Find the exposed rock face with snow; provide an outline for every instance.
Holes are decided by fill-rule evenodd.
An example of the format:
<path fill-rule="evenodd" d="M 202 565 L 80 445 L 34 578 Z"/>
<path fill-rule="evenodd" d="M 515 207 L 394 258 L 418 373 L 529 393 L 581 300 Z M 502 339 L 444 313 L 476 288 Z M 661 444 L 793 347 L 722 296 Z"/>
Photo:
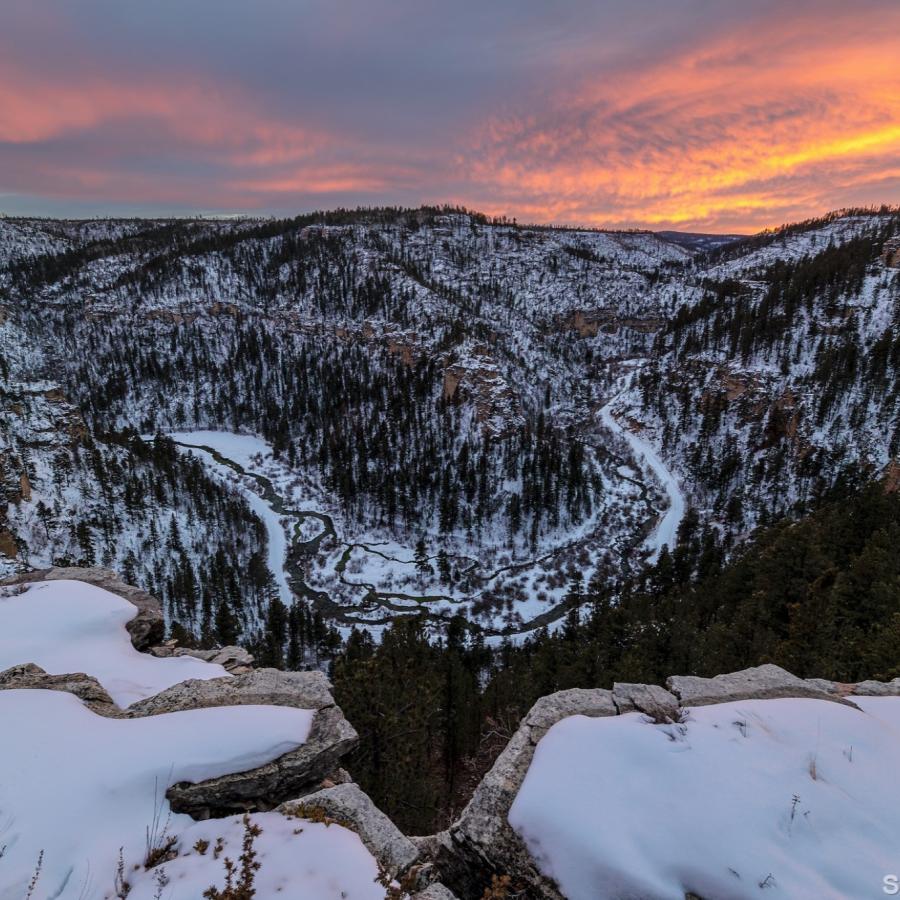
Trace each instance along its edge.
<path fill-rule="evenodd" d="M 476 789 L 472 799 L 449 830 L 437 836 L 429 847 L 446 882 L 464 897 L 476 895 L 479 886 L 490 882 L 491 876 L 513 875 L 535 896 L 557 898 L 561 896 L 552 882 L 541 873 L 523 841 L 509 825 L 508 814 L 528 770 L 538 742 L 557 722 L 574 715 L 599 716 L 616 716 L 618 711 L 611 691 L 599 689 L 572 689 L 544 697 L 535 704 L 491 769 Z"/>
<path fill-rule="evenodd" d="M 864 697 L 896 697 L 900 682 L 839 685 L 823 680 L 801 680 L 776 666 L 767 665 L 714 678 L 670 677 L 670 692 L 658 686 L 617 684 L 613 690 L 568 690 L 540 699 L 527 716 L 457 821 L 446 832 L 422 841 L 423 853 L 436 860 L 444 881 L 468 899 L 494 875 L 511 875 L 517 896 L 577 900 L 625 897 L 668 898 L 758 895 L 759 883 L 805 885 L 820 883 L 824 895 L 840 896 L 844 885 L 873 877 L 876 890 L 890 868 L 895 809 L 890 798 L 879 804 L 871 792 L 888 771 L 878 760 L 893 753 L 900 706 L 874 706 Z M 824 864 L 821 883 L 816 870 L 824 857 L 847 861 L 841 817 L 857 815 L 886 840 L 863 841 L 870 871 L 851 877 L 845 862 Z M 757 872 L 748 860 L 754 857 L 713 835 L 737 829 L 724 777 L 730 785 L 750 784 L 739 819 L 754 823 L 743 829 L 744 840 L 755 847 Z M 797 831 L 796 860 L 781 859 L 780 841 L 788 839 Z M 814 821 L 822 822 L 811 856 L 807 857 L 809 834 L 798 835 Z M 735 747 L 714 763 L 707 742 Z M 864 785 L 866 807 L 859 811 L 850 785 Z M 654 774 L 671 752 L 675 767 L 665 777 Z M 741 858 L 748 868 L 729 875 L 728 861 Z M 773 790 L 768 759 L 785 782 Z M 626 849 L 629 839 L 640 852 L 631 858 Z M 829 722 L 817 740 L 815 722 Z M 857 782 L 852 765 L 866 768 Z M 678 787 L 679 779 L 689 780 L 690 792 Z M 836 788 L 827 787 L 829 777 L 841 781 Z M 772 810 L 772 822 L 763 821 L 767 810 Z M 691 846 L 704 849 L 693 856 Z"/>
<path fill-rule="evenodd" d="M 126 622 L 125 627 L 131 638 L 132 643 L 137 650 L 147 650 L 164 639 L 164 618 L 158 601 L 147 592 L 125 582 L 113 571 L 101 568 L 65 567 L 53 567 L 11 576 L 4 580 L 2 585 L 33 584 L 46 581 L 73 580 L 93 585 L 122 598 L 137 609 L 137 614 Z"/>
<path fill-rule="evenodd" d="M 900 238 L 896 238 L 885 242 L 882 253 L 882 258 L 885 265 L 889 267 L 900 268 Z"/>
<path fill-rule="evenodd" d="M 146 643 L 161 615 L 151 596 L 124 584 L 108 571 L 65 569 L 19 577 L 0 591 L 0 667 L 15 661 L 0 673 L 0 717 L 18 724 L 0 748 L 2 771 L 17 771 L 16 784 L 0 784 L 0 806 L 4 814 L 0 899 L 23 897 L 40 859 L 40 886 L 34 899 L 111 897 L 119 847 L 135 897 L 154 897 L 161 883 L 173 900 L 194 900 L 225 877 L 220 854 L 239 855 L 243 828 L 239 818 L 219 818 L 193 824 L 183 811 L 202 818 L 231 811 L 270 809 L 283 800 L 312 792 L 314 805 L 332 810 L 334 819 L 354 827 L 298 821 L 300 814 L 256 813 L 251 822 L 262 830 L 256 847 L 265 866 L 257 882 L 258 896 L 354 897 L 383 900 L 385 890 L 375 881 L 381 870 L 403 876 L 419 853 L 354 785 L 318 790 L 341 756 L 356 743 L 356 734 L 334 703 L 327 680 L 318 672 L 283 672 L 266 668 L 229 676 L 219 664 L 172 653 L 161 658 L 138 652 L 132 643 Z M 212 658 L 247 666 L 249 657 L 227 647 Z M 19 657 L 35 652 L 54 673 Z M 58 797 L 68 797 L 66 815 L 58 810 Z M 142 864 L 152 851 L 157 854 L 146 871 Z M 82 671 L 68 672 L 67 664 L 76 662 Z M 125 630 L 136 619 L 141 627 Z"/>
<path fill-rule="evenodd" d="M 163 877 L 173 900 L 193 900 L 223 878 L 221 852 L 238 855 L 244 823 L 230 813 L 251 809 L 262 864 L 258 896 L 333 897 L 336 883 L 347 897 L 383 900 L 385 877 L 415 900 L 478 900 L 493 877 L 506 878 L 514 897 L 550 899 L 756 897 L 762 885 L 798 897 L 813 884 L 820 896 L 864 896 L 867 882 L 890 871 L 900 796 L 889 778 L 900 720 L 900 680 L 849 685 L 795 677 L 777 666 L 766 665 L 713 678 L 674 676 L 661 686 L 618 683 L 611 689 L 572 689 L 541 698 L 532 708 L 458 819 L 444 833 L 412 840 L 403 834 L 337 766 L 357 737 L 334 702 L 322 673 L 253 669 L 231 676 L 220 663 L 247 669 L 251 661 L 231 647 L 212 653 L 217 662 L 177 655 L 170 641 L 160 657 L 136 651 L 127 622 L 141 616 L 153 621 L 152 600 L 106 573 L 69 569 L 3 587 L 0 603 L 0 715 L 18 725 L 0 747 L 0 764 L 22 774 L 16 783 L 0 785 L 0 801 L 12 824 L 6 828 L 0 899 L 20 900 L 43 849 L 41 898 L 113 897 L 107 885 L 93 882 L 96 869 L 114 871 L 119 846 L 132 872 L 133 897 L 151 899 Z M 53 800 L 78 786 L 70 810 L 90 812 L 77 822 L 61 816 Z M 146 870 L 142 866 L 147 821 L 158 856 Z M 205 676 L 177 680 L 183 666 L 200 667 Z M 31 651 L 44 663 L 14 657 Z"/>
<path fill-rule="evenodd" d="M 322 780 L 337 767 L 339 759 L 357 744 L 357 734 L 334 703 L 327 680 L 320 672 L 284 672 L 272 669 L 260 669 L 246 674 L 206 681 L 185 681 L 128 708 L 129 715 L 138 717 L 210 707 L 254 705 L 294 707 L 314 711 L 311 729 L 302 745 L 262 767 L 196 783 L 177 783 L 168 788 L 167 796 L 174 810 L 200 818 L 249 809 L 270 809 L 286 799 L 301 796 L 318 787 Z"/>

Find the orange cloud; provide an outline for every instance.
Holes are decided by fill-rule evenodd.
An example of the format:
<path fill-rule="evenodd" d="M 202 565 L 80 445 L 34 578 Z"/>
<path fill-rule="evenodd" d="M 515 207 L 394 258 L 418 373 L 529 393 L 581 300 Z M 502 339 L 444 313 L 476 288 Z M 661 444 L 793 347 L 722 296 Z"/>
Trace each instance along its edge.
<path fill-rule="evenodd" d="M 372 115 L 364 122 L 330 115 L 327 81 L 283 82 L 215 78 L 200 62 L 190 72 L 167 63 L 128 74 L 101 60 L 61 74 L 31 63 L 27 53 L 0 59 L 0 192 L 91 202 L 169 204 L 183 208 L 265 210 L 353 203 L 451 201 L 524 220 L 595 225 L 749 231 L 851 204 L 900 201 L 900 5 L 882 7 L 875 18 L 858 9 L 803 3 L 793 12 L 768 4 L 769 14 L 728 27 L 727 17 L 690 29 L 692 44 L 662 44 L 654 60 L 614 61 L 598 37 L 598 52 L 565 59 L 567 46 L 535 37 L 545 55 L 559 55 L 559 67 L 545 67 L 546 78 L 511 83 L 487 103 L 476 97 L 453 121 L 430 120 L 427 129 L 360 78 L 352 89 L 371 103 Z M 331 72 L 339 97 L 344 71 Z M 313 92 L 320 103 L 305 103 L 304 91 Z"/>
<path fill-rule="evenodd" d="M 588 78 L 575 88 L 554 91 L 541 110 L 521 116 L 510 114 L 485 123 L 472 147 L 456 157 L 479 185 L 494 191 L 497 208 L 528 218 L 602 224 L 755 229 L 830 208 L 836 187 L 852 196 L 854 185 L 873 184 L 882 176 L 896 178 L 900 144 L 900 9 L 864 32 L 847 26 L 847 21 L 832 21 L 826 35 L 810 35 L 820 23 L 778 23 L 778 28 L 705 47 L 640 71 L 624 71 L 610 78 Z"/>
<path fill-rule="evenodd" d="M 78 141 L 82 136 L 98 147 L 97 160 L 71 159 L 63 151 L 47 163 L 39 156 L 20 168 L 27 187 L 37 183 L 45 196 L 190 204 L 213 207 L 221 204 L 251 209 L 262 206 L 267 195 L 305 190 L 312 193 L 379 190 L 387 185 L 383 176 L 364 163 L 331 162 L 341 143 L 338 136 L 265 115 L 251 97 L 238 89 L 223 90 L 203 82 L 161 81 L 134 83 L 92 79 L 70 83 L 46 82 L 0 63 L 0 143 L 28 151 L 31 147 Z M 155 148 L 166 153 L 170 148 L 182 159 L 208 163 L 222 170 L 212 187 L 187 167 L 185 173 L 146 171 L 139 165 L 128 165 L 129 159 L 148 155 Z M 125 160 L 124 170 L 110 163 L 111 154 Z M 109 148 L 103 146 L 103 133 L 109 133 Z M 0 190 L 11 187 L 0 178 Z"/>

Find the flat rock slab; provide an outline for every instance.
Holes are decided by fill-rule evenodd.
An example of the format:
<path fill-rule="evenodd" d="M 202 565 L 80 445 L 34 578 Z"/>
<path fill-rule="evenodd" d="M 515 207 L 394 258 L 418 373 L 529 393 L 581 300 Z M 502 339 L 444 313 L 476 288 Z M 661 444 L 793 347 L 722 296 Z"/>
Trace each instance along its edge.
<path fill-rule="evenodd" d="M 288 799 L 302 796 L 318 788 L 325 777 L 338 768 L 339 760 L 358 743 L 358 735 L 335 704 L 326 677 L 320 672 L 285 672 L 273 669 L 259 669 L 240 675 L 203 681 L 193 680 L 183 682 L 128 708 L 128 715 L 136 718 L 170 712 L 216 706 L 243 705 L 273 705 L 312 710 L 316 712 L 305 744 L 262 767 L 197 783 L 181 782 L 170 787 L 166 795 L 175 811 L 185 813 L 199 819 L 253 809 L 268 810 Z"/>
<path fill-rule="evenodd" d="M 666 683 L 670 691 L 677 696 L 683 707 L 699 706 L 753 699 L 804 698 L 822 699 L 842 703 L 850 703 L 833 693 L 825 691 L 810 683 L 773 664 L 766 664 L 761 666 L 708 678 L 696 676 L 671 676 Z"/>
<path fill-rule="evenodd" d="M 147 699 L 134 704 L 129 709 L 130 715 L 139 716 L 214 706 L 259 704 L 287 706 L 317 710 L 335 706 L 328 679 L 320 671 L 300 672 L 282 671 L 269 667 L 230 677 L 202 680 L 188 680 L 175 685 Z"/>
<path fill-rule="evenodd" d="M 52 675 L 33 663 L 28 663 L 12 667 L 0 673 L 0 690 L 9 690 L 28 689 L 62 691 L 73 694 L 95 713 L 112 718 L 122 717 L 124 713 L 115 703 L 97 679 L 84 673 L 58 674 Z"/>

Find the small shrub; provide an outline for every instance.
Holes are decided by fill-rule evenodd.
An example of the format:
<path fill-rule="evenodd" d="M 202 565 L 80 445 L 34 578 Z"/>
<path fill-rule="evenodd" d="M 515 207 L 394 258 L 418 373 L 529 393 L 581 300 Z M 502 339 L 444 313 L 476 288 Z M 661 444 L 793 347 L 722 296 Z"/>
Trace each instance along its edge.
<path fill-rule="evenodd" d="M 225 872 L 225 884 L 222 891 L 211 885 L 203 894 L 204 900 L 251 900 L 256 894 L 254 883 L 256 874 L 260 867 L 254 847 L 255 839 L 262 833 L 262 829 L 251 821 L 249 814 L 245 814 L 243 818 L 244 831 L 241 855 L 236 863 L 226 856 L 224 860 Z M 217 843 L 221 843 L 221 837 Z"/>
<path fill-rule="evenodd" d="M 149 869 L 153 868 L 163 862 L 170 860 L 177 854 L 175 850 L 177 839 L 174 835 L 162 835 L 158 843 L 152 846 L 148 846 L 148 850 L 144 862 L 144 868 Z"/>
<path fill-rule="evenodd" d="M 125 877 L 125 865 L 122 847 L 119 850 L 114 880 L 114 894 L 117 900 L 124 900 L 130 892 L 131 886 Z"/>
<path fill-rule="evenodd" d="M 41 874 L 44 854 L 42 849 L 39 854 L 35 870 L 31 879 L 25 896 L 25 900 L 30 900 L 34 895 Z"/>

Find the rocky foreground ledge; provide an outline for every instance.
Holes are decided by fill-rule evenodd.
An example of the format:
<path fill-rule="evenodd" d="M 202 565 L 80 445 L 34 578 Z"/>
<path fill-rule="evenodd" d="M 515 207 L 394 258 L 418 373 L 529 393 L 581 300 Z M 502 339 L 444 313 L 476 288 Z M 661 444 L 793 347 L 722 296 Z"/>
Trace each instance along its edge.
<path fill-rule="evenodd" d="M 37 690 L 71 693 L 94 713 L 113 720 L 137 720 L 184 711 L 237 706 L 287 707 L 314 712 L 308 735 L 300 746 L 263 765 L 197 782 L 182 781 L 168 786 L 165 796 L 173 813 L 185 813 L 200 822 L 246 812 L 278 812 L 288 821 L 306 818 L 317 823 L 336 824 L 355 832 L 376 862 L 379 872 L 403 886 L 403 896 L 424 900 L 452 900 L 453 894 L 437 881 L 437 871 L 422 858 L 418 848 L 375 805 L 340 766 L 340 759 L 356 746 L 359 737 L 334 700 L 328 680 L 320 671 L 292 672 L 253 667 L 253 658 L 240 648 L 233 647 L 202 651 L 188 650 L 163 641 L 163 619 L 159 603 L 147 593 L 122 582 L 114 572 L 99 569 L 57 568 L 19 574 L 0 583 L 0 588 L 10 594 L 39 582 L 78 581 L 98 587 L 134 604 L 138 614 L 126 625 L 134 649 L 158 658 L 193 657 L 222 667 L 232 675 L 183 681 L 124 708 L 117 704 L 96 677 L 82 672 L 50 674 L 34 663 L 24 661 L 0 672 L 0 691 Z M 172 864 L 172 853 L 161 854 L 158 864 Z"/>
<path fill-rule="evenodd" d="M 464 897 L 477 897 L 479 888 L 493 876 L 511 875 L 519 896 L 561 900 L 564 896 L 557 884 L 542 871 L 520 834 L 510 824 L 510 811 L 532 766 L 538 744 L 556 724 L 572 716 L 599 718 L 641 713 L 646 722 L 677 727 L 689 719 L 693 709 L 742 701 L 797 699 L 822 701 L 859 710 L 855 697 L 900 697 L 900 677 L 890 682 L 865 681 L 858 684 L 843 684 L 820 679 L 802 679 L 775 665 L 769 664 L 715 677 L 673 676 L 667 679 L 667 686 L 616 683 L 612 689 L 569 689 L 542 698 L 532 707 L 456 822 L 441 834 L 417 839 L 423 854 L 433 861 L 443 880 Z M 688 892 L 695 900 L 702 895 Z M 597 897 L 607 896 L 601 889 Z"/>
<path fill-rule="evenodd" d="M 456 822 L 438 835 L 411 838 L 401 833 L 341 767 L 341 758 L 357 744 L 357 734 L 334 701 L 327 679 L 319 672 L 291 672 L 253 668 L 253 659 L 239 647 L 192 652 L 163 641 L 162 613 L 152 596 L 122 582 L 114 573 L 100 569 L 55 568 L 17 576 L 4 582 L 6 589 L 35 582 L 68 579 L 95 585 L 132 603 L 138 611 L 127 627 L 134 648 L 158 657 L 193 656 L 223 667 L 230 675 L 183 681 L 124 708 L 116 704 L 96 678 L 84 673 L 48 673 L 27 659 L 0 673 L 0 690 L 39 689 L 71 693 L 92 711 L 107 718 L 133 720 L 181 711 L 244 705 L 292 707 L 313 712 L 309 734 L 304 744 L 259 767 L 198 782 L 183 781 L 169 785 L 165 795 L 172 809 L 200 822 L 249 811 L 278 813 L 283 817 L 338 824 L 356 833 L 383 872 L 403 888 L 402 896 L 431 900 L 480 898 L 492 883 L 505 885 L 509 897 L 564 898 L 551 860 L 528 849 L 535 847 L 509 821 L 541 742 L 555 726 L 576 717 L 644 722 L 663 731 L 671 741 L 683 740 L 692 717 L 706 707 L 769 700 L 815 701 L 865 716 L 864 698 L 900 697 L 900 678 L 888 683 L 869 681 L 851 685 L 816 679 L 801 679 L 772 664 L 711 678 L 672 676 L 665 686 L 616 683 L 612 689 L 572 689 L 544 697 L 534 704 Z M 749 726 L 737 711 L 732 723 L 744 737 Z M 681 895 L 716 896 L 686 889 Z M 617 896 L 598 887 L 596 897 Z M 570 888 L 568 896 L 586 896 Z M 814 760 L 811 780 L 817 780 Z M 766 872 L 759 879 L 768 886 Z"/>

